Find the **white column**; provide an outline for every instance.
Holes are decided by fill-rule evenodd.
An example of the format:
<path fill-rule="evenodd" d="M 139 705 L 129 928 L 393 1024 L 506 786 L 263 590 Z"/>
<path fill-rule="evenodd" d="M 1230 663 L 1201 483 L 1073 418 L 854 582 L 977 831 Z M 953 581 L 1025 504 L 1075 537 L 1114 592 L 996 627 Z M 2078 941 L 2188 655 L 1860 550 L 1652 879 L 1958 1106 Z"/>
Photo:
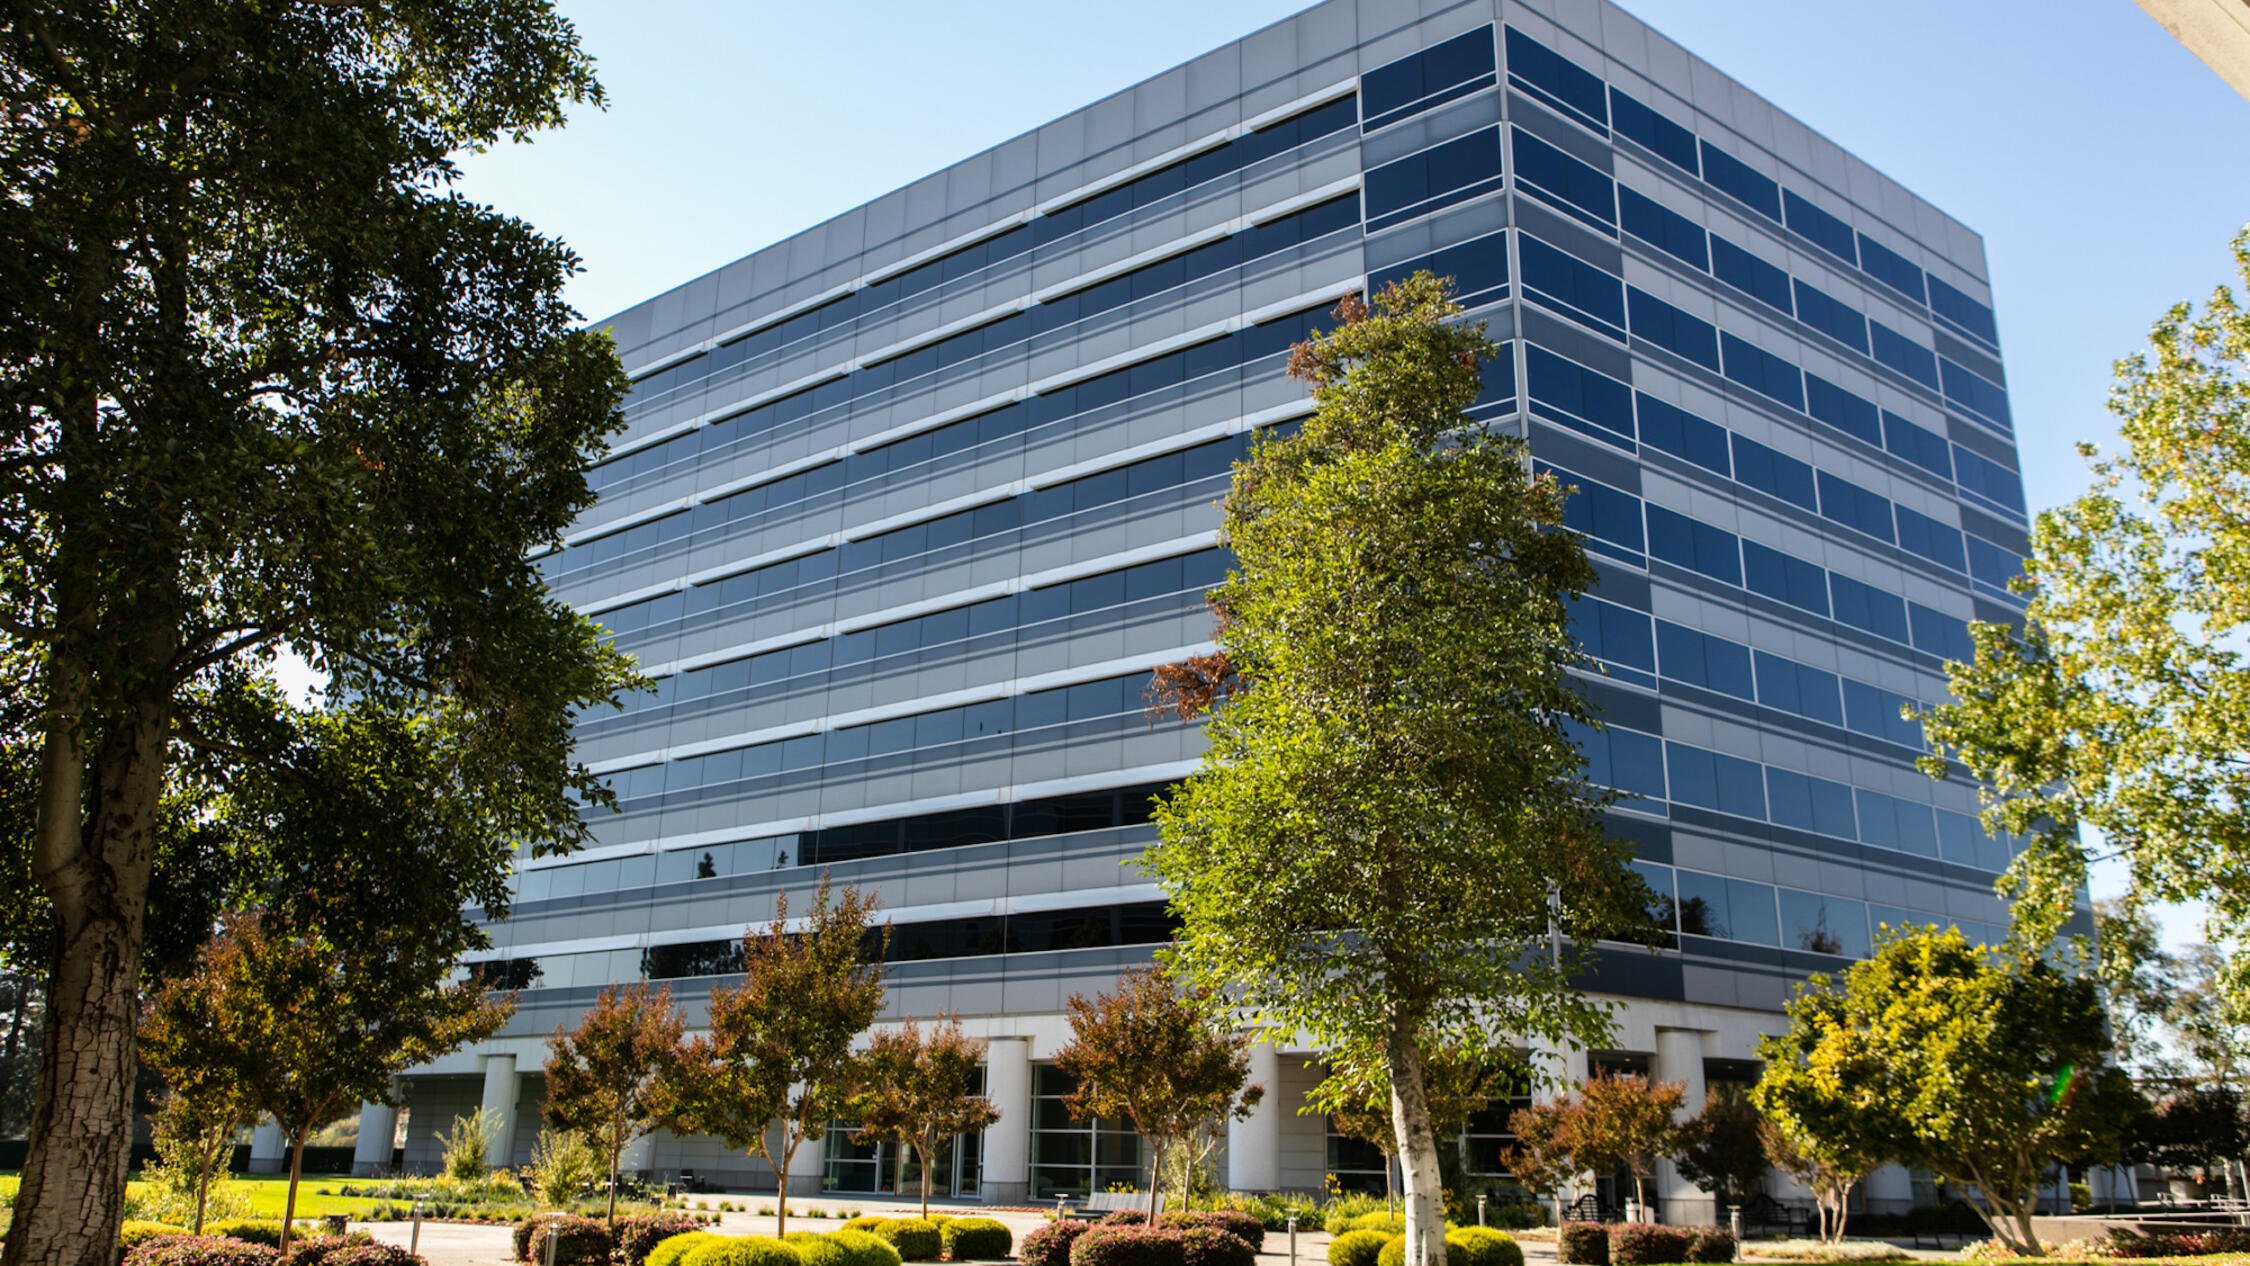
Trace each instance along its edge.
<path fill-rule="evenodd" d="M 516 1070 L 516 1056 L 512 1054 L 496 1054 L 483 1057 L 484 1080 L 481 1105 L 496 1121 L 486 1160 L 488 1168 L 512 1168 L 516 1127 L 516 1107 L 520 1092 L 520 1077 Z"/>
<path fill-rule="evenodd" d="M 1271 1044 L 1262 1042 L 1249 1048 L 1249 1083 L 1263 1085 L 1265 1093 L 1247 1119 L 1229 1119 L 1227 1145 L 1227 1186 L 1235 1191 L 1274 1191 L 1280 1186 L 1280 1158 L 1283 1111 L 1280 1077 L 1281 1060 Z"/>
<path fill-rule="evenodd" d="M 1674 1117 L 1683 1122 L 1701 1114 L 1707 1092 L 1704 1071 L 1704 1033 L 1697 1030 L 1659 1028 L 1656 1032 L 1656 1050 L 1651 1069 L 1654 1082 L 1678 1082 L 1684 1085 L 1682 1105 Z M 1655 1187 L 1663 1222 L 1675 1225 L 1713 1225 L 1716 1221 L 1716 1199 L 1680 1174 L 1673 1161 L 1661 1158 L 1656 1165 Z"/>
<path fill-rule="evenodd" d="M 986 1204 L 1017 1205 L 1028 1201 L 1032 1103 L 1032 1070 L 1029 1038 L 1001 1037 L 989 1039 L 986 1058 L 986 1095 L 998 1111 L 998 1119 L 983 1132 L 981 1198 Z"/>
<path fill-rule="evenodd" d="M 363 1103 L 360 1110 L 358 1138 L 354 1152 L 352 1173 L 356 1176 L 370 1176 L 389 1171 L 392 1162 L 397 1121 L 397 1109 L 386 1104 L 372 1101 Z"/>
<path fill-rule="evenodd" d="M 267 1117 L 260 1120 L 253 1133 L 249 1161 L 249 1173 L 277 1173 L 287 1169 L 287 1143 L 281 1127 L 273 1118 Z"/>
<path fill-rule="evenodd" d="M 823 1187 L 826 1131 L 825 1126 L 803 1138 L 789 1162 L 790 1189 L 793 1197 L 819 1195 Z"/>

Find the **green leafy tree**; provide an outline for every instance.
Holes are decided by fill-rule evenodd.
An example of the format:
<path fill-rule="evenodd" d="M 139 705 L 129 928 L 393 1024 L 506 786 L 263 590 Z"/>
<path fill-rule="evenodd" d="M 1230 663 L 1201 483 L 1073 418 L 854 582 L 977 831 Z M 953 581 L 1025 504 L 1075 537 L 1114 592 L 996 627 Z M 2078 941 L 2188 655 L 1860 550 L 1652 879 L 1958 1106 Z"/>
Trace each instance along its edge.
<path fill-rule="evenodd" d="M 852 1043 L 870 1026 L 884 999 L 881 958 L 889 930 L 872 931 L 875 897 L 850 886 L 833 896 L 825 873 L 799 928 L 792 928 L 787 893 L 777 895 L 773 922 L 745 932 L 742 981 L 712 990 L 707 1033 L 691 1040 L 668 1071 L 667 1117 L 682 1132 L 710 1134 L 769 1163 L 778 1178 L 777 1233 L 786 1232 L 790 1162 L 806 1138 L 816 1137 L 846 1107 L 857 1069 Z"/>
<path fill-rule="evenodd" d="M 2250 316 L 2224 285 L 2201 306 L 2178 304 L 2153 326 L 2148 348 L 2119 362 L 2109 407 L 2119 417 L 2123 451 L 2104 457 L 2082 444 L 2096 478 L 2084 496 L 2037 516 L 2023 588 L 2029 603 L 2020 636 L 2003 625 L 1974 625 L 1974 662 L 1948 666 L 1954 700 L 1922 716 L 1934 753 L 1923 766 L 1942 778 L 1951 757 L 1981 781 L 1987 826 L 2032 838 L 2007 876 L 2024 945 L 2044 946 L 2069 918 L 2097 851 L 2121 859 L 2130 878 L 2129 903 L 2206 901 L 2212 929 L 2232 931 L 2250 922 L 2250 766 L 2240 738 L 2250 727 L 2250 668 L 2239 633 L 2250 617 Z M 2233 242 L 2235 269 L 2250 281 L 2250 230 Z M 2247 965 L 2237 964 L 2230 990 L 2242 996 Z"/>
<path fill-rule="evenodd" d="M 2246 1130 L 2241 1096 L 2233 1089 L 2215 1087 L 2180 1090 L 2159 1098 L 2127 1128 L 2124 1152 L 2131 1162 L 2151 1165 L 2160 1170 L 2201 1173 L 2217 1165 L 2240 1159 L 2250 1147 L 2250 1130 Z"/>
<path fill-rule="evenodd" d="M 362 1101 L 390 1102 L 394 1075 L 494 1033 L 513 1010 L 512 999 L 491 999 L 474 979 L 450 982 L 452 956 L 431 955 L 410 929 L 378 942 L 357 929 L 351 942 L 339 943 L 316 928 L 292 927 L 278 918 L 254 914 L 231 917 L 198 957 L 193 971 L 168 983 L 158 994 L 141 1034 L 148 1065 L 176 1083 L 205 1084 L 231 1075 L 249 1104 L 275 1119 L 290 1149 L 281 1248 L 287 1249 L 305 1146 L 312 1132 Z"/>
<path fill-rule="evenodd" d="M 1351 299 L 1338 307 L 1336 327 L 1299 346 L 1289 368 L 1312 388 L 1316 409 L 1295 435 L 1263 437 L 1236 471 L 1221 529 L 1238 565 L 1213 595 L 1219 651 L 1159 670 L 1153 702 L 1179 716 L 1209 718 L 1202 765 L 1156 810 L 1162 838 L 1150 861 L 1185 924 L 1167 962 L 1186 982 L 1224 992 L 1254 1029 L 1380 1055 L 1391 1089 L 1408 1227 L 1405 1266 L 1443 1262 L 1442 1179 L 1423 1063 L 1433 1049 L 1467 1057 L 1495 1051 L 1500 1036 L 1600 1046 L 1608 1012 L 1571 986 L 1582 944 L 1634 922 L 1647 894 L 1625 869 L 1626 850 L 1605 838 L 1574 732 L 1588 717 L 1569 671 L 1589 662 L 1567 629 L 1566 604 L 1596 579 L 1577 536 L 1562 529 L 1565 487 L 1531 473 L 1523 445 L 1467 418 L 1495 348 L 1479 326 L 1461 324 L 1444 282 L 1422 272 L 1378 294 L 1372 310 Z"/>
<path fill-rule="evenodd" d="M 1076 1079 L 1077 1086 L 1063 1101 L 1074 1119 L 1115 1118 L 1129 1119 L 1151 1150 L 1150 1218 L 1156 1216 L 1158 1179 L 1168 1150 L 1190 1146 L 1195 1130 L 1214 1120 L 1247 1117 L 1264 1095 L 1263 1085 L 1247 1084 L 1249 1039 L 1217 1029 L 1210 1020 L 1211 998 L 1182 994 L 1160 968 L 1133 969 L 1120 975 L 1115 990 L 1090 1000 L 1076 993 L 1067 1001 L 1072 1038 L 1056 1055 L 1056 1066 Z"/>
<path fill-rule="evenodd" d="M 1682 1174 L 1727 1204 L 1738 1208 L 1762 1193 L 1769 1164 L 1762 1137 L 1763 1118 L 1741 1090 L 1726 1088 L 1709 1090 L 1701 1114 L 1681 1127 L 1674 1161 Z"/>
<path fill-rule="evenodd" d="M 1795 1127 L 1769 1118 L 1760 1120 L 1760 1141 L 1766 1157 L 1772 1166 L 1813 1192 L 1818 1218 L 1818 1233 L 1823 1242 L 1837 1244 L 1843 1242 L 1851 1190 L 1879 1161 L 1854 1153 L 1830 1140 L 1816 1139 L 1792 1132 Z"/>
<path fill-rule="evenodd" d="M 1684 1103 L 1684 1086 L 1677 1082 L 1658 1082 L 1634 1073 L 1602 1073 L 1587 1079 L 1577 1093 L 1577 1113 L 1568 1130 L 1574 1156 L 1581 1168 L 1605 1174 L 1622 1170 L 1632 1174 L 1636 1202 L 1646 1205 L 1645 1182 L 1653 1173 L 1657 1160 L 1674 1154 L 1683 1139 L 1676 1115 Z"/>
<path fill-rule="evenodd" d="M 2042 1250 L 2031 1223 L 2044 1174 L 2055 1164 L 2114 1156 L 2125 1124 L 2141 1105 L 2124 1074 L 2102 1062 L 2109 1046 L 2094 983 L 2040 959 L 2020 960 L 1971 944 L 1951 928 L 1887 934 L 1872 958 L 1848 968 L 1841 981 L 1814 975 L 1790 1004 L 1791 1030 L 1761 1044 L 1768 1068 L 1755 1094 L 1758 1106 L 1802 1148 L 1854 1158 L 1836 1167 L 1864 1169 L 1883 1159 L 1928 1169 L 1966 1195 L 1998 1240 L 2014 1251 L 2037 1256 Z"/>
<path fill-rule="evenodd" d="M 614 1226 L 622 1154 L 633 1141 L 662 1123 L 667 1107 L 665 1086 L 673 1063 L 680 1057 L 684 1020 L 672 1002 L 668 986 L 652 990 L 645 981 L 623 987 L 607 986 L 574 1030 L 558 1030 L 548 1039 L 550 1053 L 544 1067 L 547 1092 L 544 1116 L 551 1128 L 578 1136 L 604 1159 L 608 1183 L 607 1219 Z"/>
<path fill-rule="evenodd" d="M 214 1187 L 226 1180 L 238 1132 L 255 1118 L 254 1110 L 231 1077 L 194 1076 L 213 1071 L 214 1063 L 200 1059 L 190 1076 L 201 1083 L 190 1093 L 175 1086 L 166 1095 L 153 1122 L 153 1138 L 158 1162 L 142 1170 L 142 1181 L 157 1191 L 168 1207 L 175 1201 L 186 1211 L 184 1222 L 191 1233 L 201 1234 Z"/>
<path fill-rule="evenodd" d="M 491 1108 L 480 1106 L 469 1113 L 455 1117 L 448 1128 L 437 1136 L 441 1151 L 441 1171 L 445 1176 L 464 1182 L 474 1182 L 488 1177 L 491 1170 L 490 1160 L 494 1151 L 500 1126 L 500 1115 Z"/>
<path fill-rule="evenodd" d="M 850 1097 L 850 1110 L 859 1122 L 858 1138 L 890 1140 L 903 1152 L 910 1148 L 918 1158 L 922 1214 L 927 1218 L 935 1164 L 940 1150 L 958 1135 L 980 1131 L 1000 1118 L 993 1102 L 972 1090 L 987 1044 L 965 1036 L 956 1018 L 947 1017 L 926 1033 L 913 1021 L 876 1035 L 860 1058 L 856 1085 Z"/>
<path fill-rule="evenodd" d="M 1389 1111 L 1391 1096 L 1383 1061 L 1378 1056 L 1352 1059 L 1342 1052 L 1330 1053 L 1331 1071 L 1308 1093 L 1300 1114 L 1326 1113 L 1339 1133 L 1369 1143 L 1381 1152 L 1385 1161 L 1386 1204 L 1394 1198 L 1392 1163 L 1399 1151 Z M 1495 1098 L 1503 1096 L 1510 1069 L 1484 1056 L 1464 1057 L 1440 1050 L 1424 1056 L 1425 1090 L 1434 1135 L 1444 1155 L 1457 1163 L 1446 1170 L 1458 1168 L 1460 1137 L 1471 1118 Z"/>
<path fill-rule="evenodd" d="M 4 1257 L 9 1266 L 112 1266 L 128 1165 L 137 995 L 159 915 L 194 878 L 235 873 L 210 857 L 239 838 L 167 807 L 186 762 L 207 761 L 229 795 L 290 772 L 260 737 L 291 718 L 280 695 L 255 689 L 285 648 L 326 676 L 330 698 L 394 719 L 407 737 L 450 746 L 445 779 L 393 790 L 452 798 L 515 844 L 553 849 L 581 837 L 580 806 L 606 794 L 570 757 L 570 711 L 612 694 L 625 679 L 589 624 L 548 595 L 531 560 L 590 500 L 582 472 L 616 426 L 624 380 L 606 336 L 581 330 L 560 292 L 577 261 L 564 245 L 455 192 L 453 155 L 560 124 L 568 105 L 600 101 L 589 58 L 546 0 L 407 0 L 379 5 L 310 0 L 123 0 L 14 7 L 0 28 L 0 429 L 0 662 L 24 716 L 0 733 L 1 765 L 32 770 L 27 795 L 0 801 L 8 891 L 36 888 L 45 1001 L 41 1088 Z M 477 884 L 436 894 L 436 906 L 504 895 L 505 874 L 479 836 L 388 840 L 373 862 L 438 883 L 426 857 L 469 858 Z M 201 940 L 213 921 L 180 918 Z"/>

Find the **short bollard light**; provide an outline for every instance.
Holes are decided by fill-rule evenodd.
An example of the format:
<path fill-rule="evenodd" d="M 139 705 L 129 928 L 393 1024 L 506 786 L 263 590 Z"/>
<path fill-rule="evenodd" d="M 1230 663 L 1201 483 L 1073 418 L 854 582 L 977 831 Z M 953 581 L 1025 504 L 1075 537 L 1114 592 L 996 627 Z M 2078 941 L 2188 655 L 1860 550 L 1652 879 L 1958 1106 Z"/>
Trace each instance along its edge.
<path fill-rule="evenodd" d="M 1297 1260 L 1297 1216 L 1294 1212 L 1287 1216 L 1286 1223 L 1288 1242 L 1288 1253 L 1291 1266 L 1296 1266 Z"/>
<path fill-rule="evenodd" d="M 545 1240 L 544 1257 L 544 1266 L 556 1266 L 558 1248 L 560 1225 L 564 1215 L 558 1212 L 549 1215 Z"/>
<path fill-rule="evenodd" d="M 1742 1237 L 1741 1211 L 1739 1207 L 1732 1207 L 1729 1211 L 1729 1227 L 1731 1237 L 1739 1244 Z"/>
<path fill-rule="evenodd" d="M 409 1254 L 418 1253 L 418 1244 L 424 1213 L 424 1204 L 420 1201 L 416 1201 L 412 1207 L 412 1218 L 408 1250 Z"/>
<path fill-rule="evenodd" d="M 1477 1207 L 1478 1226 L 1484 1228 L 1487 1224 L 1487 1202 L 1488 1198 L 1486 1194 L 1479 1194 L 1476 1199 Z"/>

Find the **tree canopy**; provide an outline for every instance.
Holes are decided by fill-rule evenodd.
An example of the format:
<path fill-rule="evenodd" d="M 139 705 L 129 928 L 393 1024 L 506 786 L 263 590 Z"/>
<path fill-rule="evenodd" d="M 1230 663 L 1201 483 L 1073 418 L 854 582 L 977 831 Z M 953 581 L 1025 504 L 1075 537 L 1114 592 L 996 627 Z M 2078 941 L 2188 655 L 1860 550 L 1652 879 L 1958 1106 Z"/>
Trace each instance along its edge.
<path fill-rule="evenodd" d="M 1263 435 L 1236 469 L 1221 528 L 1237 566 L 1212 594 L 1219 652 L 1158 673 L 1154 702 L 1177 715 L 1208 718 L 1209 745 L 1199 768 L 1156 810 L 1162 838 L 1150 861 L 1184 923 L 1168 963 L 1189 984 L 1220 991 L 1248 1023 L 1385 1064 L 1404 1167 L 1410 1266 L 1443 1260 L 1441 1183 L 1421 1061 L 1429 1048 L 1496 1063 L 1513 1057 L 1497 1036 L 1598 1045 L 1607 1015 L 1570 985 L 1576 944 L 1626 923 L 1646 898 L 1624 867 L 1625 849 L 1605 839 L 1572 726 L 1590 719 L 1569 671 L 1588 662 L 1567 629 L 1566 604 L 1596 579 L 1577 535 L 1561 529 L 1566 488 L 1529 470 L 1523 444 L 1473 421 L 1483 364 L 1497 353 L 1479 325 L 1464 325 L 1441 280 L 1422 272 L 1375 295 L 1373 309 L 1347 299 L 1330 328 L 1295 349 L 1290 372 L 1313 388 L 1314 411 L 1296 432 Z"/>
<path fill-rule="evenodd" d="M 614 1227 L 621 1156 L 627 1145 L 662 1122 L 667 1107 L 666 1086 L 681 1052 L 684 1023 L 666 985 L 654 988 L 643 980 L 621 987 L 608 985 L 573 1030 L 558 1029 L 548 1040 L 550 1054 L 544 1065 L 547 1097 L 543 1116 L 554 1129 L 583 1135 L 606 1162 L 609 1187 L 607 1218 Z"/>
<path fill-rule="evenodd" d="M 502 900 L 509 850 L 567 848 L 582 837 L 581 807 L 608 794 L 569 754 L 570 716 L 628 681 L 592 626 L 547 593 L 532 560 L 590 500 L 583 473 L 618 424 L 623 375 L 605 335 L 579 330 L 561 288 L 578 261 L 565 245 L 455 191 L 452 155 L 559 125 L 568 106 L 601 102 L 590 59 L 547 0 L 402 0 L 384 6 L 305 0 L 126 0 L 110 5 L 19 5 L 0 21 L 0 404 L 0 661 L 12 703 L 0 716 L 0 764 L 24 793 L 0 796 L 0 887 L 17 896 L 5 934 L 46 980 L 41 1085 L 5 1262 L 92 1266 L 112 1262 L 127 1163 L 137 992 L 160 929 L 183 928 L 182 960 L 223 908 L 272 904 L 228 888 L 238 873 L 282 888 L 304 882 L 310 862 L 259 857 L 260 824 L 217 812 L 288 800 L 300 775 L 332 773 L 376 738 L 438 759 L 390 760 L 362 774 L 431 804 L 427 831 L 381 843 L 361 872 L 333 853 L 316 862 L 345 877 L 416 876 L 435 909 Z M 329 707 L 357 719 L 323 728 L 271 687 L 276 656 L 288 652 L 322 675 Z"/>
<path fill-rule="evenodd" d="M 899 1028 L 877 1034 L 861 1056 L 850 1101 L 851 1114 L 860 1122 L 860 1137 L 890 1139 L 903 1150 L 911 1149 L 919 1159 L 919 1185 L 923 1216 L 927 1217 L 937 1154 L 954 1136 L 981 1131 L 1000 1117 L 992 1102 L 972 1089 L 985 1055 L 986 1043 L 965 1036 L 957 1018 L 946 1017 L 926 1032 L 912 1019 Z"/>

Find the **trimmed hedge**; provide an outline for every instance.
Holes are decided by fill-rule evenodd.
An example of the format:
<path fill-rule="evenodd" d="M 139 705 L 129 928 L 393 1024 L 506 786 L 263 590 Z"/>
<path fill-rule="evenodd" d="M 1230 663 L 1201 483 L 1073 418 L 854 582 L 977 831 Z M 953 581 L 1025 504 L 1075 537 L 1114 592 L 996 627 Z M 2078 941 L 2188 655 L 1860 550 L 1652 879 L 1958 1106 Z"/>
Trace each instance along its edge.
<path fill-rule="evenodd" d="M 941 1255 L 944 1247 L 942 1233 L 938 1225 L 930 1220 L 916 1217 L 885 1219 L 872 1228 L 873 1234 L 889 1242 L 905 1261 L 936 1261 Z"/>
<path fill-rule="evenodd" d="M 1735 1238 L 1729 1231 L 1715 1228 L 1696 1228 L 1691 1233 L 1685 1261 L 1689 1263 L 1730 1263 L 1735 1260 L 1737 1249 Z"/>
<path fill-rule="evenodd" d="M 653 1249 L 666 1239 L 704 1229 L 704 1223 L 699 1219 L 683 1213 L 637 1213 L 619 1215 L 613 1233 L 613 1255 L 619 1266 L 642 1266 Z"/>
<path fill-rule="evenodd" d="M 524 1241 L 523 1260 L 545 1266 L 548 1238 L 556 1240 L 554 1266 L 609 1266 L 614 1246 L 608 1227 L 601 1220 L 577 1215 L 562 1215 L 535 1219 L 529 1235 Z"/>
<path fill-rule="evenodd" d="M 1248 1241 L 1228 1230 L 1209 1225 L 1192 1225 L 1179 1230 L 1182 1243 L 1184 1266 L 1255 1266 L 1258 1251 Z"/>
<path fill-rule="evenodd" d="M 1449 1233 L 1446 1237 L 1448 1266 L 1524 1266 L 1524 1254 L 1519 1244 L 1505 1232 L 1483 1227 L 1466 1227 Z"/>
<path fill-rule="evenodd" d="M 1080 1235 L 1070 1249 L 1069 1266 L 1184 1266 L 1185 1248 L 1181 1232 L 1166 1229 L 1126 1225 L 1100 1225 Z"/>
<path fill-rule="evenodd" d="M 1359 1229 L 1346 1231 L 1333 1239 L 1327 1253 L 1328 1266 L 1377 1266 L 1378 1257 L 1392 1236 L 1382 1230 Z"/>
<path fill-rule="evenodd" d="M 1558 1230 L 1558 1261 L 1566 1266 L 1609 1266 L 1610 1258 L 1608 1230 L 1600 1223 L 1577 1221 L 1565 1221 Z"/>
<path fill-rule="evenodd" d="M 725 1238 L 709 1231 L 696 1231 L 666 1238 L 658 1242 L 644 1260 L 644 1266 L 679 1266 L 685 1257 L 706 1244 Z"/>
<path fill-rule="evenodd" d="M 681 1260 L 681 1266 L 801 1266 L 802 1260 L 795 1249 L 784 1241 L 767 1236 L 752 1235 L 739 1237 L 714 1237 L 713 1241 L 697 1247 Z"/>
<path fill-rule="evenodd" d="M 206 1235 L 154 1237 L 145 1241 L 124 1258 L 124 1266 L 276 1266 L 283 1261 L 277 1248 L 228 1237 Z"/>
<path fill-rule="evenodd" d="M 1073 1245 L 1078 1237 L 1091 1230 L 1094 1224 L 1083 1220 L 1068 1219 L 1051 1222 L 1028 1231 L 1018 1248 L 1018 1257 L 1023 1266 L 1068 1266 Z"/>
<path fill-rule="evenodd" d="M 1014 1246 L 1013 1236 L 1005 1224 L 988 1217 L 950 1217 L 939 1224 L 944 1255 L 949 1259 L 957 1262 L 973 1259 L 1002 1259 L 1009 1256 Z"/>
<path fill-rule="evenodd" d="M 1613 1227 L 1609 1233 L 1609 1256 L 1611 1266 L 1659 1266 L 1666 1263 L 1682 1263 L 1691 1260 L 1687 1255 L 1691 1239 L 1689 1232 L 1684 1228 L 1642 1223 L 1629 1223 Z"/>
<path fill-rule="evenodd" d="M 1257 1215 L 1239 1210 L 1168 1211 L 1160 1216 L 1158 1225 L 1183 1230 L 1196 1226 L 1208 1227 L 1233 1234 L 1250 1244 L 1254 1251 L 1262 1249 L 1267 1227 Z"/>

